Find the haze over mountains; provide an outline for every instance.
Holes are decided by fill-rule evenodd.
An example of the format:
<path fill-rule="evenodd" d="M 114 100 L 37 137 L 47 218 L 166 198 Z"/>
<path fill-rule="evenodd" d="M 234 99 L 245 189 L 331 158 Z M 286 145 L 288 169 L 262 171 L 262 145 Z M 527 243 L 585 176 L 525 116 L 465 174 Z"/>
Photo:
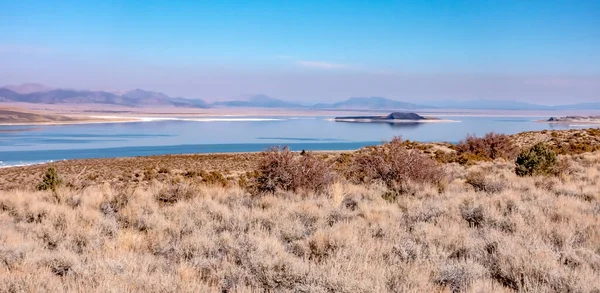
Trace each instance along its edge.
<path fill-rule="evenodd" d="M 163 93 L 139 89 L 123 92 L 118 92 L 90 90 L 59 89 L 43 85 L 30 83 L 19 85 L 11 85 L 0 88 L 0 102 L 12 102 L 58 104 L 104 104 L 137 107 L 168 106 L 194 108 L 227 107 L 305 109 L 334 110 L 388 110 L 445 109 L 492 110 L 600 110 L 600 102 L 572 104 L 553 106 L 542 105 L 516 101 L 488 100 L 454 101 L 450 100 L 440 101 L 429 101 L 418 104 L 390 99 L 382 97 L 352 97 L 344 101 L 333 103 L 319 103 L 311 105 L 292 102 L 270 97 L 262 94 L 254 95 L 245 95 L 227 100 L 209 103 L 201 99 L 194 99 L 178 97 L 171 97 Z"/>

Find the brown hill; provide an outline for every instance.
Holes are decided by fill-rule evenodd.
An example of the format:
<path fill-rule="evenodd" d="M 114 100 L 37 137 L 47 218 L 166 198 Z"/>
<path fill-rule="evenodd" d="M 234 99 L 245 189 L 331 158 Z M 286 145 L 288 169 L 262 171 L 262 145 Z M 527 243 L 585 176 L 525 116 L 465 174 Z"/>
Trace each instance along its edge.
<path fill-rule="evenodd" d="M 32 123 L 55 122 L 64 122 L 77 121 L 78 119 L 70 117 L 58 115 L 42 114 L 31 112 L 27 112 L 20 110 L 14 109 L 0 108 L 0 124 L 11 123 L 17 124 L 24 123 Z"/>

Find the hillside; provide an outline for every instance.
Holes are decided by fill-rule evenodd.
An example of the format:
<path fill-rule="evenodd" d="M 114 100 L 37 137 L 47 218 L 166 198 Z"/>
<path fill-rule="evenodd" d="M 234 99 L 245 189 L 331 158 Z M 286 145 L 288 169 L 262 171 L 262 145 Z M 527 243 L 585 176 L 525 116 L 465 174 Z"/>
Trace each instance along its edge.
<path fill-rule="evenodd" d="M 29 112 L 13 109 L 4 109 L 0 108 L 0 124 L 5 124 L 12 123 L 16 124 L 29 123 L 34 123 L 57 122 L 70 122 L 77 121 L 77 119 L 65 116 L 57 115 L 38 114 L 38 113 Z"/>
<path fill-rule="evenodd" d="M 312 105 L 305 103 L 293 102 L 271 97 L 263 94 L 251 95 L 246 95 L 208 103 L 201 99 L 191 99 L 179 97 L 171 97 L 163 93 L 139 89 L 123 92 L 116 92 L 92 90 L 79 90 L 54 88 L 39 84 L 27 83 L 25 84 L 0 87 L 0 102 L 14 102 L 44 104 L 97 104 L 118 105 L 130 107 L 142 107 L 163 106 L 197 108 L 207 108 L 211 107 L 224 108 L 267 108 L 290 109 L 337 110 L 404 110 L 427 109 L 488 110 L 534 110 L 557 111 L 580 110 L 600 110 L 600 103 L 594 102 L 570 104 L 552 106 L 506 100 L 481 100 L 459 101 L 448 100 L 438 101 L 424 101 L 418 104 L 390 99 L 382 97 L 353 97 L 343 101 L 332 103 L 319 103 Z"/>
<path fill-rule="evenodd" d="M 452 109 L 481 110 L 534 110 L 555 111 L 578 110 L 600 110 L 600 103 L 582 103 L 558 105 L 550 106 L 511 100 L 478 100 L 460 101 L 445 100 L 441 101 L 434 101 L 426 102 L 425 104 L 439 108 Z"/>
<path fill-rule="evenodd" d="M 323 103 L 314 105 L 313 108 L 318 109 L 343 109 L 347 110 L 382 109 L 388 110 L 407 109 L 420 109 L 433 108 L 432 106 L 428 106 L 415 104 L 393 100 L 388 99 L 380 97 L 353 97 L 341 102 L 329 104 Z"/>
<path fill-rule="evenodd" d="M 264 95 L 248 95 L 250 96 L 245 96 L 226 101 L 221 101 L 212 103 L 211 106 L 234 107 L 245 107 L 276 108 L 305 108 L 301 105 L 296 103 L 289 102 Z"/>
<path fill-rule="evenodd" d="M 138 89 L 121 94 L 117 94 L 104 91 L 78 90 L 64 89 L 55 89 L 47 91 L 40 91 L 25 93 L 20 93 L 13 91 L 8 88 L 0 88 L 0 102 L 40 103 L 47 104 L 102 104 L 117 105 L 133 107 L 156 106 L 190 107 L 201 108 L 205 108 L 209 106 L 202 100 L 196 99 L 172 98 L 162 93 L 142 90 Z"/>
<path fill-rule="evenodd" d="M 35 191 L 48 165 L 0 168 L 0 217 L 3 227 L 0 245 L 0 292 L 69 291 L 188 292 L 253 292 L 258 291 L 349 292 L 596 292 L 600 287 L 600 261 L 599 248 L 600 152 L 559 156 L 565 168 L 558 175 L 517 177 L 513 162 L 501 159 L 462 165 L 457 164 L 431 165 L 420 156 L 394 145 L 395 152 L 379 152 L 372 147 L 355 152 L 233 154 L 160 156 L 132 158 L 64 161 L 53 164 L 62 183 L 56 190 Z M 271 193 L 254 193 L 251 179 L 266 172 L 286 172 L 291 170 L 304 176 L 299 182 L 309 187 L 316 182 L 326 182 L 319 191 L 278 189 Z M 411 179 L 396 187 L 377 181 L 354 181 L 365 175 L 352 169 L 376 166 L 381 159 L 387 167 L 406 172 Z M 548 136 L 568 142 L 573 136 L 582 141 L 585 136 L 569 131 Z M 272 160 L 279 162 L 283 168 L 262 168 Z M 307 167 L 294 171 L 295 162 Z M 280 180 L 293 180 L 293 177 L 276 177 Z M 378 172 L 387 172 L 388 168 L 376 168 Z"/>
<path fill-rule="evenodd" d="M 23 83 L 25 84 L 15 85 L 10 85 L 3 87 L 14 92 L 21 94 L 27 94 L 37 92 L 44 92 L 49 91 L 55 89 L 41 84 L 31 83 Z"/>

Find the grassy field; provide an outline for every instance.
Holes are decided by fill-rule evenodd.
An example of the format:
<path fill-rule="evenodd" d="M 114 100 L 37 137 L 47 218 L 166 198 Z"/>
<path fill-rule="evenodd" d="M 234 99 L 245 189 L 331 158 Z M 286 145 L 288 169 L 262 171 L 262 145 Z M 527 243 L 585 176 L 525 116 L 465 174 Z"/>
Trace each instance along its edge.
<path fill-rule="evenodd" d="M 265 171 L 265 154 L 199 155 L 68 161 L 54 164 L 64 183 L 55 190 L 35 191 L 48 165 L 0 169 L 0 292 L 225 292 L 284 291 L 323 292 L 600 292 L 600 151 L 576 151 L 559 157 L 562 164 L 559 174 L 548 176 L 516 176 L 513 160 L 500 159 L 463 162 L 419 164 L 443 172 L 444 180 L 433 181 L 410 176 L 398 187 L 385 180 L 357 180 L 355 165 L 347 162 L 376 163 L 378 158 L 405 159 L 386 152 L 364 150 L 350 153 L 321 153 L 314 156 L 289 155 L 290 162 L 320 170 L 326 168 L 313 162 L 327 162 L 334 175 L 325 187 L 314 191 L 277 189 L 274 193 L 253 193 L 241 179 Z M 563 144 L 575 136 L 577 144 L 592 145 L 597 136 L 586 130 L 582 135 L 571 132 L 521 134 L 510 138 L 522 148 L 541 140 Z M 417 150 L 433 158 L 438 150 L 454 154 L 454 147 L 441 144 L 426 146 L 404 142 L 395 146 Z M 269 166 L 286 159 L 285 154 L 271 153 Z M 297 174 L 311 174 L 310 168 L 290 169 Z M 428 160 L 406 152 L 408 159 Z M 393 166 L 396 161 L 384 161 L 383 166 Z"/>

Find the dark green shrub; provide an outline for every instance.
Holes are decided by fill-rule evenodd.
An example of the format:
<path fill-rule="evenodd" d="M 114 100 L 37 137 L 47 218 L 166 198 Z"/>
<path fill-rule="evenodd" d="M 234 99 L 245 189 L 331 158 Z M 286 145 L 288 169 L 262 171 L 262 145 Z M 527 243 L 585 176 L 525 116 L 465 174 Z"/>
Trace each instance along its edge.
<path fill-rule="evenodd" d="M 555 151 L 545 143 L 538 143 L 529 149 L 524 151 L 519 154 L 516 160 L 516 166 L 515 171 L 518 176 L 547 175 L 556 175 L 559 164 Z"/>
<path fill-rule="evenodd" d="M 41 182 L 36 186 L 37 190 L 49 190 L 56 191 L 57 187 L 61 185 L 62 184 L 62 180 L 61 179 L 58 175 L 56 169 L 53 167 L 51 167 L 46 170 Z"/>

